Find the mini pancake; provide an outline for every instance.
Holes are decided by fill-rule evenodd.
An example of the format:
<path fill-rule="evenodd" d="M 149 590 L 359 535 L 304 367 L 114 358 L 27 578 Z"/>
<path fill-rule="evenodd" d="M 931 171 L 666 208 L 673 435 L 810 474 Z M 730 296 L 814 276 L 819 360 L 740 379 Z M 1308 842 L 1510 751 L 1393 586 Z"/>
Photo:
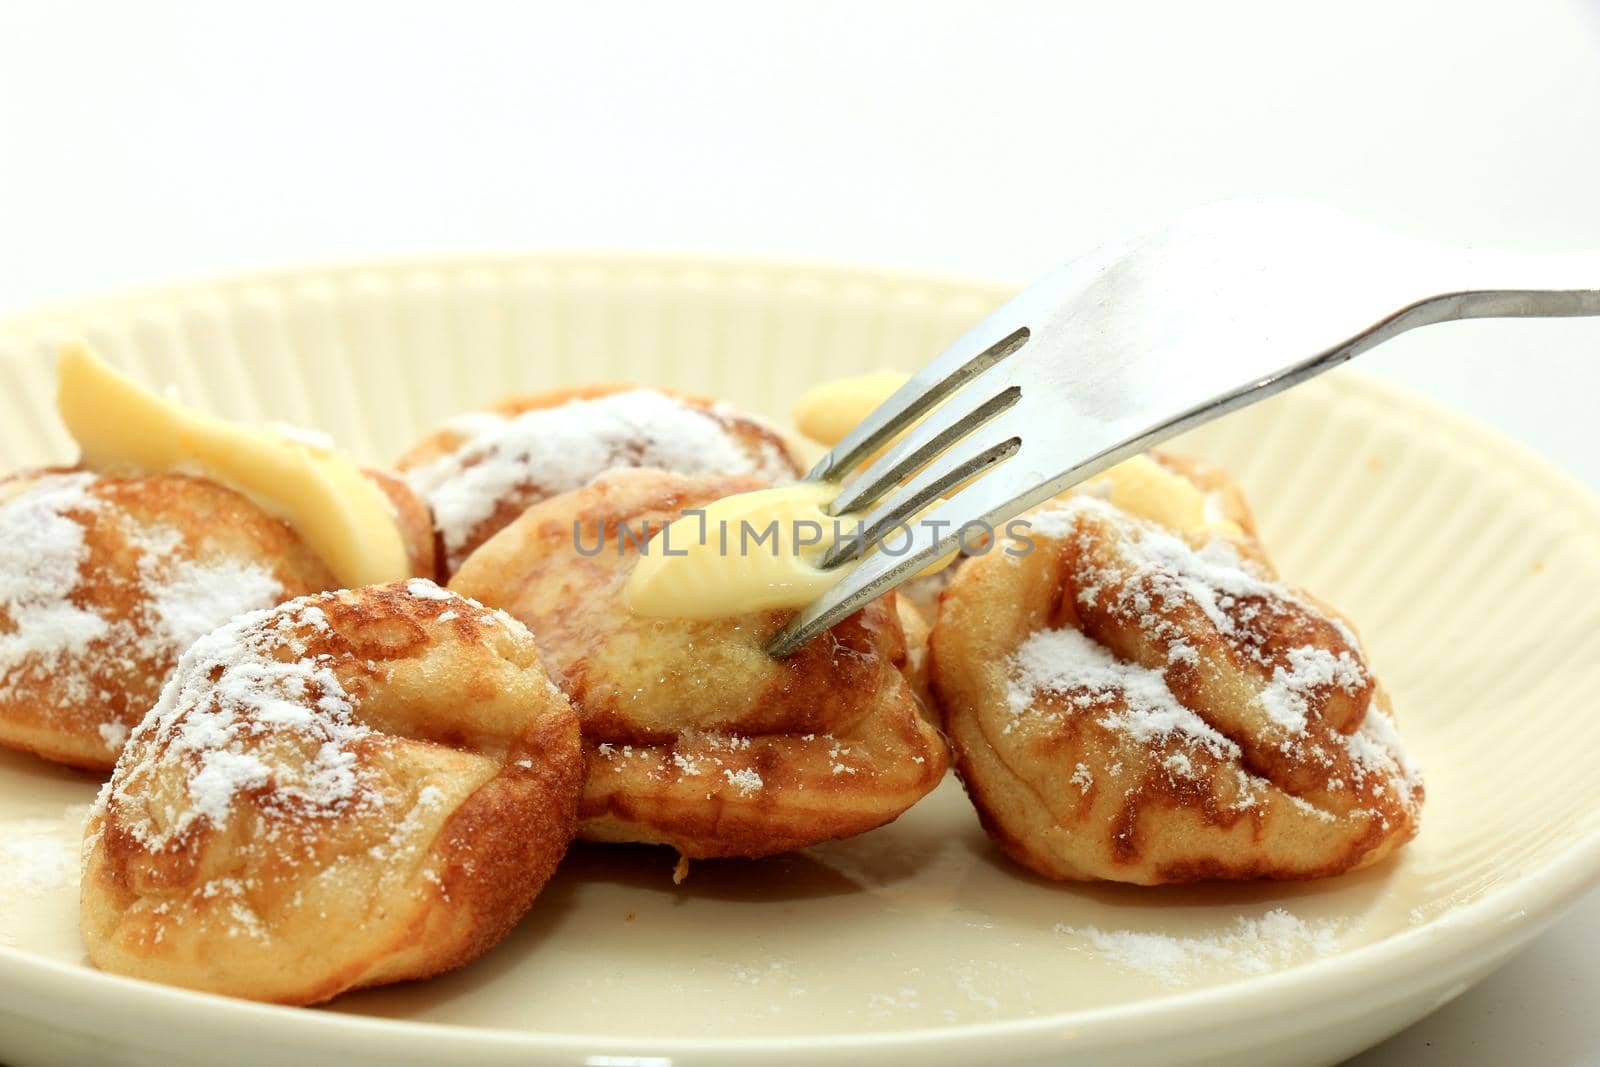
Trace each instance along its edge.
<path fill-rule="evenodd" d="M 583 767 L 576 714 L 544 672 L 532 636 L 516 621 L 415 578 L 406 582 L 310 596 L 235 619 L 190 647 L 153 711 L 136 730 L 87 820 L 81 888 L 81 932 L 92 963 L 114 973 L 234 996 L 292 1004 L 320 1003 L 346 990 L 428 976 L 463 965 L 499 941 L 529 907 L 573 837 Z"/>
<path fill-rule="evenodd" d="M 1231 505 L 1234 536 L 1168 529 L 1084 491 L 1030 512 L 1027 539 L 1004 540 L 991 552 L 964 562 L 943 597 L 930 645 L 932 685 L 964 784 L 991 836 L 1018 862 L 1047 877 L 1154 884 L 1208 879 L 1319 878 L 1366 866 L 1390 856 L 1415 834 L 1424 788 L 1394 729 L 1392 714 L 1352 627 L 1324 605 L 1278 581 L 1254 536 L 1240 496 Z M 1231 486 L 1214 482 L 1208 491 L 1236 495 Z"/>
<path fill-rule="evenodd" d="M 655 468 L 684 474 L 747 473 L 776 482 L 800 476 L 799 460 L 778 432 L 760 419 L 713 400 L 627 384 L 608 383 L 507 398 L 485 410 L 459 416 L 435 431 L 399 460 L 398 468 L 435 515 L 446 574 L 452 573 L 478 547 L 534 503 L 580 487 L 606 471 L 619 468 Z"/>
<path fill-rule="evenodd" d="M 763 856 L 860 833 L 892 820 L 937 785 L 947 766 L 947 750 L 937 731 L 925 721 L 902 671 L 908 653 L 892 597 L 877 600 L 786 660 L 774 660 L 762 648 L 793 612 L 769 611 L 711 620 L 642 617 L 629 610 L 623 590 L 641 547 L 619 528 L 658 530 L 686 509 L 766 485 L 749 476 L 683 476 L 659 471 L 621 470 L 533 507 L 472 555 L 452 582 L 452 589 L 508 611 L 538 633 L 543 655 L 580 712 L 590 770 L 581 809 L 580 835 L 591 840 L 669 844 L 688 857 Z"/>
<path fill-rule="evenodd" d="M 0 744 L 87 769 L 110 769 L 129 731 L 148 711 L 183 650 L 196 638 L 235 615 L 337 585 L 333 575 L 288 525 L 268 515 L 241 495 L 206 479 L 177 475 L 119 477 L 63 468 L 18 473 L 0 481 Z M 434 569 L 433 542 L 426 509 L 398 478 L 369 472 L 390 497 L 417 571 L 430 576 Z"/>

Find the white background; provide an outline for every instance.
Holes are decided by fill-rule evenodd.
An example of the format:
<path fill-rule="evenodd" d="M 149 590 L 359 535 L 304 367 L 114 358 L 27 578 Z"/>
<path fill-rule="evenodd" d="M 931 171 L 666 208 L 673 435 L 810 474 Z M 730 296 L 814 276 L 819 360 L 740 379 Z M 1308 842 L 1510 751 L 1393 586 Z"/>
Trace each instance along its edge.
<path fill-rule="evenodd" d="M 1249 190 L 1322 198 L 1398 228 L 1447 240 L 1530 249 L 1600 246 L 1600 0 L 1087 3 L 831 4 L 448 4 L 98 5 L 0 0 L 0 312 L 116 286 L 244 267 L 401 252 L 559 246 L 706 250 L 901 265 L 1022 282 L 1097 240 L 1194 203 Z M 1453 324 L 1410 335 L 1362 359 L 1367 369 L 1411 385 L 1505 430 L 1600 488 L 1595 402 L 1600 389 L 1600 322 Z M 1358 1064 L 1543 1065 L 1600 1063 L 1600 897 L 1593 896 L 1504 971 Z"/>

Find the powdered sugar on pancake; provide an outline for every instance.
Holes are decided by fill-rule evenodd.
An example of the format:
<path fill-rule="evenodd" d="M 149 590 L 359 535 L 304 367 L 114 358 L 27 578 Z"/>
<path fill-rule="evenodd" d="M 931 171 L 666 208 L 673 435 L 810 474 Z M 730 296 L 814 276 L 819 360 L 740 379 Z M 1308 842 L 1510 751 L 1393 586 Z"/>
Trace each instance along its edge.
<path fill-rule="evenodd" d="M 62 680 L 78 688 L 77 697 L 86 696 L 86 681 L 61 670 L 63 660 L 81 655 L 106 635 L 111 625 L 103 617 L 74 603 L 69 597 L 79 584 L 81 567 L 88 555 L 80 518 L 97 510 L 102 504 L 87 491 L 95 479 L 90 473 L 46 474 L 0 507 L 0 612 L 11 621 L 7 632 L 0 634 L 0 697 L 16 675 L 28 672 L 61 672 Z"/>
<path fill-rule="evenodd" d="M 139 576 L 148 596 L 144 610 L 149 627 L 173 650 L 182 650 L 222 622 L 243 613 L 269 606 L 283 597 L 283 587 L 267 569 L 254 562 L 225 558 L 199 561 L 179 554 L 183 536 L 175 529 L 159 528 L 145 532 L 139 543 L 145 549 L 139 563 Z"/>
<path fill-rule="evenodd" d="M 794 477 L 783 447 L 766 440 L 747 443 L 733 435 L 730 424 L 760 425 L 720 404 L 706 410 L 656 390 L 636 389 L 507 416 L 494 413 L 472 413 L 446 423 L 443 429 L 461 435 L 463 441 L 449 453 L 405 472 L 406 481 L 430 506 L 453 564 L 504 499 L 533 490 L 541 498 L 577 489 L 605 472 L 620 467 L 656 468 L 682 474 L 754 474 L 776 482 Z"/>
<path fill-rule="evenodd" d="M 1075 628 L 1034 631 L 1008 660 L 1008 706 L 1014 719 L 1005 727 L 1008 733 L 1026 716 L 1038 713 L 1040 695 L 1049 694 L 1065 700 L 1076 711 L 1101 714 L 1099 724 L 1147 746 L 1172 737 L 1194 745 L 1219 758 L 1237 759 L 1240 753 L 1239 747 L 1178 701 L 1159 672 L 1121 661 Z"/>
<path fill-rule="evenodd" d="M 430 580 L 422 578 L 412 578 L 407 581 L 406 586 L 407 592 L 412 596 L 419 599 L 444 601 L 457 599 L 457 595 L 446 590 Z M 475 604 L 475 601 L 468 601 Z"/>
<path fill-rule="evenodd" d="M 1215 537 L 1198 546 L 1148 521 L 1133 517 L 1094 497 L 1079 494 L 1054 503 L 1030 516 L 1033 536 L 1066 542 L 1084 537 L 1070 577 L 1080 607 L 1096 607 L 1166 644 L 1168 663 L 1182 667 L 1200 662 L 1177 613 L 1194 608 L 1227 640 L 1230 652 L 1265 668 L 1256 698 L 1269 730 L 1276 732 L 1275 750 L 1312 765 L 1343 768 L 1327 781 L 1329 790 L 1348 789 L 1371 800 L 1373 810 L 1382 812 L 1387 796 L 1414 810 L 1420 798 L 1421 774 L 1405 752 L 1388 714 L 1375 698 L 1350 734 L 1310 729 L 1316 703 L 1335 691 L 1370 694 L 1373 683 L 1356 636 L 1344 623 L 1279 582 L 1225 538 Z M 1032 633 L 1008 662 L 1008 697 L 1013 724 L 1050 709 L 1037 707 L 1040 693 L 1056 694 L 1080 709 L 1125 702 L 1128 714 L 1101 721 L 1147 743 L 1169 734 L 1214 739 L 1206 748 L 1215 756 L 1238 760 L 1242 749 L 1180 703 L 1168 685 L 1166 672 L 1120 661 L 1111 652 L 1073 628 Z M 1313 643 L 1283 649 L 1265 643 L 1277 615 L 1325 620 L 1344 648 Z M 1089 539 L 1086 518 L 1111 526 L 1112 537 Z M 1114 562 L 1101 565 L 1093 548 L 1113 553 Z M 1323 811 L 1291 795 L 1307 811 L 1327 818 Z M 1240 787 L 1258 784 L 1251 776 Z"/>
<path fill-rule="evenodd" d="M 1368 676 L 1363 666 L 1348 650 L 1341 650 L 1337 655 L 1324 648 L 1303 647 L 1290 649 L 1287 654 L 1289 664 L 1275 666 L 1273 675 L 1259 697 L 1268 717 L 1277 725 L 1289 733 L 1303 733 L 1307 727 L 1312 693 L 1339 688 L 1354 693 L 1367 684 Z"/>
<path fill-rule="evenodd" d="M 1171 616 L 1176 611 L 1193 606 L 1240 653 L 1251 657 L 1268 669 L 1270 676 L 1258 699 L 1269 721 L 1290 737 L 1305 735 L 1313 700 L 1336 689 L 1356 695 L 1372 683 L 1356 637 L 1341 620 L 1320 610 L 1270 576 L 1225 538 L 1212 537 L 1199 547 L 1152 523 L 1130 517 L 1102 500 L 1075 495 L 1036 514 L 1032 532 L 1061 540 L 1076 535 L 1079 519 L 1087 514 L 1111 523 L 1117 532 L 1118 566 L 1099 569 L 1085 560 L 1074 573 L 1079 604 L 1091 607 L 1109 587 L 1117 590 L 1111 608 L 1114 614 L 1167 643 L 1170 662 L 1196 662 L 1197 654 Z M 1284 663 L 1267 659 L 1255 626 L 1268 612 L 1297 612 L 1327 622 L 1347 647 L 1335 652 L 1312 644 L 1287 650 Z"/>
<path fill-rule="evenodd" d="M 354 746 L 375 736 L 354 717 L 354 701 L 330 666 L 331 657 L 309 654 L 308 639 L 329 629 L 325 615 L 308 597 L 272 609 L 246 614 L 202 637 L 184 654 L 155 707 L 134 732 L 113 776 L 97 802 L 100 806 L 135 795 L 167 800 L 165 807 L 129 802 L 119 805 L 119 824 L 149 849 L 161 849 L 182 838 L 195 824 L 222 825 L 243 793 L 272 788 L 273 804 L 262 809 L 281 818 L 307 819 L 336 815 L 361 802 L 361 769 Z M 172 774 L 181 776 L 181 798 L 149 781 Z"/>
<path fill-rule="evenodd" d="M 0 505 L 0 620 L 9 620 L 10 628 L 0 635 L 0 700 L 12 698 L 18 685 L 46 683 L 68 701 L 92 710 L 110 699 L 105 686 L 155 668 L 164 672 L 197 637 L 237 614 L 271 605 L 285 592 L 272 572 L 260 564 L 224 556 L 197 559 L 186 553 L 183 535 L 173 527 L 138 524 L 95 491 L 100 479 L 89 471 L 41 474 Z M 136 559 L 130 574 L 96 573 L 98 584 L 126 582 L 127 594 L 113 597 L 123 610 L 114 611 L 90 599 L 84 568 L 90 559 L 84 533 L 90 523 L 115 523 Z M 97 732 L 112 755 L 126 738 L 126 726 L 108 709 Z"/>
<path fill-rule="evenodd" d="M 1381 793 L 1386 782 L 1402 782 L 1406 788 L 1396 791 L 1407 808 L 1414 810 L 1419 806 L 1418 794 L 1423 785 L 1423 775 L 1420 767 L 1409 755 L 1390 716 L 1375 705 L 1369 708 L 1358 729 L 1343 738 L 1344 745 L 1355 767 L 1364 773 L 1357 785 L 1376 797 Z"/>

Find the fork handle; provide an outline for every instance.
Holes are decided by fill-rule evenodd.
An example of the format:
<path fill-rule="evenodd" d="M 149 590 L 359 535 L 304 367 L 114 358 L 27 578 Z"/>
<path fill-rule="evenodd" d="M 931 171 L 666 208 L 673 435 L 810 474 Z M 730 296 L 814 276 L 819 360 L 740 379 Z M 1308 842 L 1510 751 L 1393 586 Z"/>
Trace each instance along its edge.
<path fill-rule="evenodd" d="M 1429 303 L 1445 313 L 1442 318 L 1428 315 L 1427 321 L 1471 318 L 1600 316 L 1600 251 L 1566 252 L 1539 254 L 1473 250 L 1462 253 L 1450 269 L 1448 289 Z"/>

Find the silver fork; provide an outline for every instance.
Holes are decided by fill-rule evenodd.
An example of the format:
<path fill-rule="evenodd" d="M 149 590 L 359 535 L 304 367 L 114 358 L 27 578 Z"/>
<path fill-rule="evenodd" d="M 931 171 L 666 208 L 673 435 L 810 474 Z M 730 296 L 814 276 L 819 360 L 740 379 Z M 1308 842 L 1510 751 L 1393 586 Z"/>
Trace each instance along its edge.
<path fill-rule="evenodd" d="M 1394 234 L 1321 205 L 1250 197 L 1196 209 L 1162 228 L 1100 247 L 1044 278 L 967 331 L 863 421 L 813 468 L 807 479 L 845 482 L 831 509 L 834 515 L 865 512 L 861 534 L 833 545 L 821 565 L 833 568 L 878 547 L 852 572 L 798 614 L 767 646 L 774 656 L 789 653 L 959 545 L 963 529 L 969 541 L 1074 484 L 1175 434 L 1291 387 L 1411 328 L 1453 319 L 1600 315 L 1600 252 L 1529 255 L 1449 248 Z M 905 436 L 874 461 L 868 459 L 904 430 Z"/>

